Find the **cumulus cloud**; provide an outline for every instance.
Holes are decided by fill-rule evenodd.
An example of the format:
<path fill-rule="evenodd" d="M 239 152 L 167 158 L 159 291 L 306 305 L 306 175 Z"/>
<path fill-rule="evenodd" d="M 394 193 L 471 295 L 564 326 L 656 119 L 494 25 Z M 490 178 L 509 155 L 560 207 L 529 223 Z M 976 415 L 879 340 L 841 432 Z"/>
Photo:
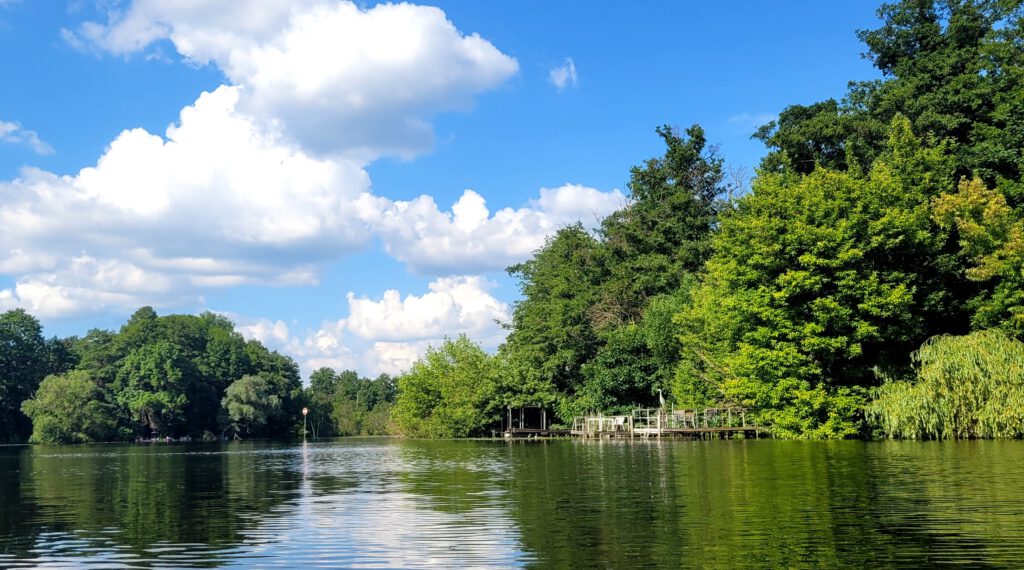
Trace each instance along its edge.
<path fill-rule="evenodd" d="M 232 315 L 241 334 L 294 357 L 300 364 L 305 375 L 323 366 L 339 369 L 352 368 L 372 377 L 382 372 L 396 374 L 408 369 L 431 345 L 440 345 L 445 338 L 465 334 L 489 349 L 494 349 L 504 339 L 505 331 L 500 324 L 512 318 L 510 306 L 492 295 L 496 283 L 479 276 L 458 276 L 438 279 L 430 283 L 427 291 L 420 295 L 410 294 L 402 295 L 398 290 L 387 290 L 378 300 L 347 293 L 348 317 L 326 322 L 316 330 L 301 335 L 294 333 L 285 322 L 264 319 L 250 320 Z"/>
<path fill-rule="evenodd" d="M 178 305 L 195 303 L 199 300 L 186 292 L 190 289 L 179 278 L 147 271 L 131 263 L 115 260 L 101 260 L 83 255 L 72 259 L 55 272 L 31 274 L 18 279 L 14 287 L 0 290 L 0 311 L 20 307 L 41 318 L 74 316 L 95 312 L 95 307 L 112 308 L 127 312 L 158 299 L 157 305 Z"/>
<path fill-rule="evenodd" d="M 227 314 L 236 324 L 236 330 L 247 339 L 253 339 L 272 349 L 277 350 L 294 358 L 300 364 L 304 377 L 323 366 L 339 370 L 346 369 L 361 368 L 358 356 L 345 344 L 344 327 L 344 320 L 323 323 L 319 329 L 309 333 L 303 339 L 293 333 L 288 324 L 280 320 L 271 320 L 263 318 L 255 320 L 232 314 Z"/>
<path fill-rule="evenodd" d="M 466 190 L 448 211 L 441 211 L 431 196 L 423 195 L 411 201 L 392 201 L 385 198 L 364 196 L 363 200 L 372 204 L 365 204 L 359 209 L 368 214 L 366 221 L 380 237 L 386 251 L 418 273 L 436 275 L 443 275 L 458 272 L 479 272 L 502 269 L 525 259 L 543 244 L 546 236 L 569 224 L 579 221 L 593 228 L 602 217 L 626 205 L 626 196 L 617 189 L 606 192 L 575 184 L 567 184 L 554 189 L 542 188 L 538 197 L 521 209 L 503 208 L 491 214 L 484 198 L 474 190 Z"/>
<path fill-rule="evenodd" d="M 9 303 L 17 300 L 48 315 L 56 310 L 38 304 L 49 298 L 52 307 L 104 310 L 115 305 L 114 282 L 89 276 L 87 270 L 119 264 L 136 268 L 147 275 L 146 282 L 173 283 L 164 289 L 139 289 L 151 304 L 161 305 L 185 291 L 208 286 L 226 286 L 247 283 L 314 283 L 317 265 L 363 245 L 369 237 L 358 208 L 358 198 L 369 189 L 369 178 L 362 166 L 349 160 L 314 158 L 276 136 L 259 130 L 247 117 L 236 112 L 239 88 L 223 86 L 183 110 L 178 124 L 168 127 L 165 138 L 140 129 L 124 130 L 95 164 L 74 175 L 60 176 L 34 169 L 26 169 L 18 179 L 0 184 L 0 272 L 21 274 L 16 290 L 6 292 Z M 92 302 L 55 302 L 70 292 L 98 286 Z M 44 297 L 29 294 L 45 282 L 59 287 Z M 85 292 L 72 295 L 85 300 Z"/>
<path fill-rule="evenodd" d="M 363 338 L 384 341 L 436 339 L 463 332 L 473 334 L 474 338 L 486 336 L 492 339 L 500 328 L 494 321 L 507 321 L 511 317 L 508 306 L 491 296 L 490 290 L 494 287 L 493 283 L 481 277 L 446 277 L 430 283 L 428 292 L 420 296 L 408 295 L 403 299 L 398 290 L 387 290 L 379 301 L 357 296 L 350 292 L 347 296 L 350 314 L 346 322 L 348 330 Z"/>
<path fill-rule="evenodd" d="M 87 22 L 71 35 L 73 42 L 84 42 L 117 55 L 138 52 L 159 41 L 168 39 L 182 56 L 196 64 L 214 64 L 224 72 L 229 81 L 244 88 L 240 109 L 299 142 L 303 148 L 315 153 L 356 155 L 365 161 L 383 155 L 413 156 L 430 148 L 434 139 L 429 119 L 438 112 L 469 108 L 474 94 L 496 87 L 518 71 L 518 63 L 477 34 L 463 35 L 438 8 L 404 4 L 382 4 L 366 10 L 350 2 L 325 1 L 269 2 L 258 0 L 231 2 L 198 2 L 194 0 L 137 0 L 125 12 L 114 11 L 106 23 Z"/>
<path fill-rule="evenodd" d="M 566 58 L 564 64 L 554 68 L 549 71 L 549 80 L 560 93 L 570 87 L 576 87 L 578 84 L 578 79 L 576 67 L 572 58 Z"/>
<path fill-rule="evenodd" d="M 244 285 L 315 284 L 323 267 L 379 237 L 387 252 L 417 272 L 441 276 L 493 271 L 524 259 L 558 228 L 581 219 L 588 224 L 625 204 L 623 193 L 570 185 L 545 190 L 523 207 L 490 212 L 483 197 L 470 189 L 445 212 L 428 195 L 406 202 L 373 195 L 366 165 L 381 154 L 409 156 L 427 149 L 432 141 L 430 121 L 436 113 L 467 108 L 477 94 L 497 86 L 518 70 L 516 61 L 479 36 L 462 34 L 438 8 L 384 4 L 366 10 L 352 3 L 320 0 L 211 2 L 192 0 L 140 0 L 110 12 L 108 22 L 88 22 L 64 34 L 69 40 L 117 55 L 146 54 L 170 45 L 193 65 L 213 64 L 223 71 L 229 83 L 199 96 L 163 134 L 136 128 L 121 132 L 93 165 L 66 176 L 27 167 L 17 179 L 0 183 L 0 274 L 14 276 L 14 284 L 0 291 L 0 308 L 23 306 L 46 318 L 131 310 L 142 303 L 164 307 L 201 304 L 204 289 Z M 411 337 L 381 330 L 367 321 L 352 327 L 351 335 L 375 347 L 379 366 L 396 366 L 433 334 L 468 327 L 496 308 L 488 305 L 475 312 L 451 300 L 433 325 L 411 316 L 419 298 L 392 298 L 376 300 L 352 297 L 357 320 L 363 311 L 388 309 L 384 321 L 420 331 Z M 344 323 L 314 339 L 304 338 L 294 350 L 341 362 L 358 358 L 341 351 Z M 470 281 L 436 281 L 429 293 L 433 302 L 448 294 L 466 300 L 487 287 Z M 46 144 L 15 123 L 0 123 L 0 138 L 28 144 Z"/>
<path fill-rule="evenodd" d="M 9 143 L 25 145 L 32 149 L 36 153 L 42 155 L 49 155 L 54 153 L 53 147 L 41 139 L 35 131 L 25 129 L 17 122 L 0 121 L 0 141 Z"/>
<path fill-rule="evenodd" d="M 163 135 L 130 128 L 116 137 L 95 164 L 67 177 L 29 168 L 14 181 L 0 182 L 0 271 L 17 277 L 17 285 L 4 291 L 3 303 L 33 307 L 42 314 L 97 312 L 134 302 L 86 271 L 113 264 L 134 267 L 165 288 L 144 290 L 147 304 L 161 305 L 184 297 L 195 298 L 203 288 L 253 284 L 313 284 L 323 265 L 367 244 L 373 234 L 366 221 L 380 216 L 360 209 L 375 206 L 365 165 L 382 154 L 409 156 L 429 148 L 433 138 L 430 120 L 436 113 L 467 108 L 478 93 L 495 87 L 517 71 L 517 62 L 477 35 L 462 35 L 440 9 L 406 4 L 361 8 L 353 3 L 321 0 L 212 2 L 190 0 L 139 0 L 127 5 L 114 3 L 107 22 L 87 22 L 63 35 L 72 43 L 119 55 L 163 51 L 166 41 L 191 64 L 213 64 L 223 71 L 229 83 L 200 96 Z M 47 149 L 36 135 L 14 123 L 0 123 L 0 139 Z"/>

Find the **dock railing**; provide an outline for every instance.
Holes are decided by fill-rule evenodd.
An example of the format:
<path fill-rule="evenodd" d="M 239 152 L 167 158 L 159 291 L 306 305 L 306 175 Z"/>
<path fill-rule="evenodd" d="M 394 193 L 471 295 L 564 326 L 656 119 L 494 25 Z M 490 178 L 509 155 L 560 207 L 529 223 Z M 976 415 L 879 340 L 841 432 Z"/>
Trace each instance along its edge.
<path fill-rule="evenodd" d="M 624 415 L 611 415 L 607 416 L 601 414 L 594 416 L 584 416 L 574 418 L 572 432 L 575 435 L 593 436 L 602 435 L 627 435 L 632 433 L 634 428 L 633 417 Z"/>
<path fill-rule="evenodd" d="M 703 436 L 711 434 L 726 436 L 733 434 L 752 434 L 756 436 L 761 432 L 759 426 L 748 422 L 746 409 L 738 407 L 710 407 L 708 408 L 636 408 L 630 416 L 600 414 L 592 416 L 582 416 L 574 418 L 571 433 L 585 437 L 598 436 L 641 436 L 686 435 Z"/>

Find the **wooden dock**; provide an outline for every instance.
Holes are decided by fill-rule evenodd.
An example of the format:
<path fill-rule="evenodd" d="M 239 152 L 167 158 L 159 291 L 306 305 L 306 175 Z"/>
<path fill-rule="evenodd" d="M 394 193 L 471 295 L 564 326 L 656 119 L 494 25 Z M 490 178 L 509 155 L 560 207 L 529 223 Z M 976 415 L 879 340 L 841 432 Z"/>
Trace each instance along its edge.
<path fill-rule="evenodd" d="M 597 415 L 574 418 L 571 429 L 554 429 L 549 423 L 547 411 L 538 405 L 518 408 L 508 407 L 507 423 L 503 420 L 502 433 L 505 438 L 532 438 L 573 436 L 587 438 L 657 438 L 676 437 L 697 439 L 746 437 L 759 438 L 764 430 L 757 423 L 748 422 L 746 409 L 736 407 L 692 409 L 656 408 L 637 408 L 628 415 Z"/>
<path fill-rule="evenodd" d="M 571 435 L 570 430 L 562 429 L 517 428 L 514 427 L 505 431 L 503 436 L 514 438 L 547 437 L 563 437 Z"/>
<path fill-rule="evenodd" d="M 637 409 L 630 415 L 607 416 L 603 415 L 580 417 L 574 419 L 571 435 L 582 437 L 598 437 L 607 438 L 626 437 L 657 438 L 668 437 L 707 438 L 760 437 L 763 428 L 747 421 L 745 409 L 737 408 L 673 409 L 659 408 L 655 409 Z"/>

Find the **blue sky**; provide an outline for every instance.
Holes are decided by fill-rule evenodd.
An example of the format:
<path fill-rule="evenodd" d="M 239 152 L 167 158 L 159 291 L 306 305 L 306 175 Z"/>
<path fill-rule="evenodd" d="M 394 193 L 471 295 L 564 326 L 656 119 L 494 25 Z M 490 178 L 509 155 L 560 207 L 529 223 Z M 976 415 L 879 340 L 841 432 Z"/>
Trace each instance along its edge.
<path fill-rule="evenodd" d="M 504 334 L 493 321 L 507 318 L 518 289 L 501 268 L 526 257 L 552 231 L 579 218 L 589 224 L 624 203 L 629 167 L 662 152 L 654 127 L 700 123 L 729 165 L 752 172 L 764 150 L 749 134 L 787 105 L 843 96 L 848 80 L 876 78 L 854 30 L 876 26 L 875 6 L 865 3 L 786 2 L 544 3 L 458 1 L 427 5 L 349 4 L 332 0 L 199 2 L 188 0 L 117 2 L 0 0 L 0 210 L 0 310 L 22 306 L 40 318 L 50 335 L 82 334 L 90 328 L 117 328 L 139 305 L 153 305 L 160 313 L 214 311 L 230 315 L 243 333 L 295 357 L 307 373 L 321 364 L 371 374 L 400 371 L 429 344 L 463 331 L 492 349 Z"/>

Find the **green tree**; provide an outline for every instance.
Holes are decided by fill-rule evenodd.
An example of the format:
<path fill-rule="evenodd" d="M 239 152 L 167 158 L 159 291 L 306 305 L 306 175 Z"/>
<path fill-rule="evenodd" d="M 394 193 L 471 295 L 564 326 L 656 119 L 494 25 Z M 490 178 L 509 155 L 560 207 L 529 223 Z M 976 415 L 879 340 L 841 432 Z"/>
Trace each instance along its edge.
<path fill-rule="evenodd" d="M 770 171 L 789 170 L 805 174 L 820 166 L 835 170 L 857 169 L 870 164 L 886 150 L 887 125 L 899 113 L 909 118 L 915 132 L 928 135 L 937 140 L 949 140 L 958 175 L 977 174 L 990 184 L 1000 178 L 1019 181 L 1024 160 L 1019 150 L 1024 144 L 1024 100 L 1020 96 L 1024 78 L 1024 51 L 1020 47 L 1024 32 L 1020 0 L 1001 1 L 979 0 L 906 0 L 882 5 L 878 13 L 883 23 L 878 29 L 857 32 L 868 49 L 864 55 L 884 74 L 881 80 L 851 83 L 849 92 L 842 102 L 830 100 L 805 106 L 795 105 L 783 110 L 778 119 L 759 129 L 755 136 L 765 142 L 769 150 L 762 167 Z"/>
<path fill-rule="evenodd" d="M 711 234 L 717 215 L 719 198 L 728 190 L 723 184 L 722 162 L 713 149 L 708 149 L 703 129 L 698 125 L 691 126 L 682 137 L 668 125 L 655 129 L 667 147 L 663 156 L 650 159 L 630 170 L 630 204 L 606 217 L 601 224 L 602 249 L 605 253 L 608 273 L 600 287 L 599 298 L 590 313 L 596 327 L 603 328 L 639 321 L 651 297 L 676 291 L 686 275 L 699 271 L 711 253 Z"/>
<path fill-rule="evenodd" d="M 779 435 L 839 438 L 859 433 L 863 387 L 875 383 L 876 370 L 896 372 L 907 370 L 909 352 L 928 336 L 966 325 L 966 309 L 948 286 L 960 276 L 945 267 L 942 253 L 948 238 L 931 219 L 930 199 L 952 183 L 941 149 L 926 149 L 911 135 L 907 120 L 896 118 L 891 128 L 889 150 L 866 177 L 820 169 L 806 176 L 765 173 L 757 179 L 751 194 L 741 199 L 735 212 L 723 219 L 704 283 L 694 292 L 693 303 L 679 314 L 686 363 L 680 367 L 676 397 L 683 401 L 716 395 L 718 399 L 755 408 Z"/>
<path fill-rule="evenodd" d="M 309 385 L 305 390 L 305 399 L 309 412 L 308 416 L 309 427 L 314 437 L 334 436 L 337 432 L 337 426 L 334 420 L 333 411 L 333 402 L 337 389 L 337 374 L 329 368 L 323 367 L 311 373 Z"/>
<path fill-rule="evenodd" d="M 372 436 L 378 436 L 387 435 L 392 433 L 391 420 L 391 411 L 394 405 L 389 402 L 381 402 L 368 411 L 364 413 L 360 428 L 362 434 Z"/>
<path fill-rule="evenodd" d="M 593 359 L 583 366 L 584 385 L 570 405 L 573 416 L 600 411 L 609 412 L 624 412 L 636 406 L 655 407 L 658 403 L 656 380 L 659 376 L 659 370 L 640 327 L 635 324 L 628 324 L 611 330 L 603 335 L 604 343 Z"/>
<path fill-rule="evenodd" d="M 83 371 L 75 371 L 62 375 L 52 375 L 45 378 L 32 398 L 22 403 L 22 410 L 33 422 L 33 431 L 30 441 L 34 443 L 82 443 L 107 440 L 115 436 L 117 422 L 113 407 L 105 402 L 100 387 Z"/>
<path fill-rule="evenodd" d="M 556 393 L 571 398 L 583 384 L 582 366 L 596 354 L 600 344 L 590 313 L 600 297 L 600 286 L 606 275 L 603 251 L 599 242 L 579 224 L 560 229 L 532 258 L 521 264 L 509 268 L 509 273 L 518 278 L 523 298 L 515 304 L 511 329 L 503 351 L 514 355 L 510 361 L 516 363 L 518 371 L 527 376 L 532 391 L 539 393 Z M 561 417 L 571 417 L 572 411 L 567 408 Z"/>
<path fill-rule="evenodd" d="M 887 436 L 916 439 L 948 439 L 1008 437 L 1015 438 L 1024 437 L 1024 343 L 1009 337 L 996 328 L 959 336 L 940 336 L 929 339 L 913 354 L 916 367 L 914 379 L 887 382 L 877 389 L 875 399 L 868 408 L 869 417 Z"/>
<path fill-rule="evenodd" d="M 977 328 L 1003 327 L 1020 337 L 1024 334 L 1024 220 L 1009 206 L 1005 194 L 998 189 L 989 189 L 979 178 L 969 181 L 964 178 L 956 192 L 937 197 L 933 203 L 934 218 L 945 229 L 955 230 L 958 237 L 962 261 L 966 268 L 966 278 L 986 286 L 971 301 L 973 326 Z"/>
<path fill-rule="evenodd" d="M 193 363 L 189 361 L 178 347 L 167 341 L 159 340 L 150 344 L 142 344 L 121 361 L 114 389 L 115 398 L 129 413 L 136 429 L 141 430 L 144 435 L 156 434 L 173 436 L 180 435 L 187 430 L 195 431 L 199 426 L 189 424 L 186 412 L 189 404 L 188 393 L 196 374 Z"/>
<path fill-rule="evenodd" d="M 406 436 L 439 438 L 462 437 L 481 434 L 499 418 L 495 400 L 499 369 L 495 359 L 462 334 L 456 340 L 448 339 L 438 348 L 429 348 L 424 356 L 398 379 L 398 399 L 392 410 L 392 418 L 400 432 Z"/>
<path fill-rule="evenodd" d="M 298 366 L 291 358 L 269 350 L 255 340 L 246 343 L 246 352 L 251 363 L 249 374 L 260 374 L 273 384 L 273 393 L 280 397 L 282 413 L 269 418 L 263 430 L 263 434 L 278 436 L 292 435 L 301 431 L 302 420 L 301 411 L 303 404 L 303 391 L 301 378 Z"/>
<path fill-rule="evenodd" d="M 20 308 L 0 314 L 0 442 L 22 441 L 30 435 L 32 429 L 30 420 L 21 412 L 21 403 L 32 396 L 41 381 L 48 372 L 49 356 L 46 342 L 42 335 L 42 329 L 37 319 Z"/>
<path fill-rule="evenodd" d="M 222 404 L 226 410 L 232 427 L 236 434 L 242 434 L 249 436 L 265 434 L 265 427 L 279 418 L 284 412 L 284 398 L 277 392 L 278 384 L 265 373 L 256 375 L 246 375 L 232 383 L 227 389 Z"/>

